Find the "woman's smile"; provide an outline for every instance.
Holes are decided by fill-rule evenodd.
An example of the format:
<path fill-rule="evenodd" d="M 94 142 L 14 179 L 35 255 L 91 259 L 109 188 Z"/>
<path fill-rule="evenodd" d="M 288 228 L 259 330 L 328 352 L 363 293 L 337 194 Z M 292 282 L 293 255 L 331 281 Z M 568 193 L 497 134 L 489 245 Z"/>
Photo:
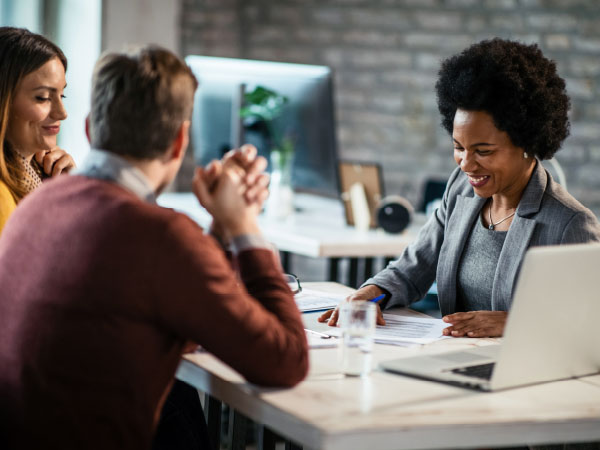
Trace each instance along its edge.
<path fill-rule="evenodd" d="M 488 176 L 479 176 L 467 175 L 469 180 L 469 183 L 474 187 L 481 187 L 486 184 L 490 177 Z"/>

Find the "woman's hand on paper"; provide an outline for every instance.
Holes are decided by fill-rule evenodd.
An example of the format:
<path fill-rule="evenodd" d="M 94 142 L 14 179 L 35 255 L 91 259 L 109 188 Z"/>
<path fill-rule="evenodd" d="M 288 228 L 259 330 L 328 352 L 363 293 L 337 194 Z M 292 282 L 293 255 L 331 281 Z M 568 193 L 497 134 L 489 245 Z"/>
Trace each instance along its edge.
<path fill-rule="evenodd" d="M 443 330 L 444 336 L 481 338 L 484 337 L 501 337 L 503 333 L 508 313 L 505 311 L 471 311 L 469 312 L 460 312 L 444 316 L 442 320 L 452 325 Z"/>
<path fill-rule="evenodd" d="M 53 177 L 60 175 L 62 173 L 67 173 L 75 167 L 75 163 L 71 155 L 64 150 L 58 147 L 56 147 L 49 151 L 45 150 L 35 153 L 34 158 L 46 175 Z"/>
<path fill-rule="evenodd" d="M 384 291 L 375 285 L 367 285 L 360 289 L 359 289 L 345 299 L 344 302 L 357 301 L 368 301 L 385 293 Z M 318 319 L 319 322 L 324 322 L 328 321 L 328 326 L 335 326 L 338 324 L 339 316 L 339 309 L 335 307 L 335 309 L 327 311 L 321 315 Z M 377 325 L 385 325 L 385 321 L 380 307 L 378 303 L 376 303 L 377 311 Z"/>

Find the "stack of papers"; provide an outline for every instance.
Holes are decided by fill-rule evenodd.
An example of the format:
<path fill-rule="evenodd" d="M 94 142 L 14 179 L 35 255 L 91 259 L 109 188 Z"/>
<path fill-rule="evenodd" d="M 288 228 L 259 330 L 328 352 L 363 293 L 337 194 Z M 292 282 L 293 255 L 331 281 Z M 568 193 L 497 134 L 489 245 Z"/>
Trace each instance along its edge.
<path fill-rule="evenodd" d="M 333 348 L 338 346 L 339 340 L 335 338 L 323 338 L 307 330 L 306 335 L 309 348 L 313 349 L 318 348 Z"/>
<path fill-rule="evenodd" d="M 430 343 L 439 340 L 448 338 L 442 334 L 443 329 L 450 325 L 440 319 L 424 317 L 411 317 L 393 314 L 384 314 L 384 318 L 386 322 L 386 326 L 377 326 L 375 332 L 374 341 L 377 343 L 404 346 L 411 346 Z M 340 338 L 342 334 L 341 328 L 333 327 L 325 333 Z"/>
<path fill-rule="evenodd" d="M 347 294 L 336 294 L 303 288 L 302 292 L 295 294 L 294 298 L 298 307 L 301 312 L 324 310 L 335 308 L 338 304 L 346 298 Z"/>
<path fill-rule="evenodd" d="M 440 319 L 402 316 L 393 314 L 384 314 L 384 318 L 386 322 L 386 326 L 377 326 L 375 334 L 375 342 L 383 344 L 403 345 L 410 344 L 427 344 L 447 337 L 442 335 L 444 329 L 450 325 Z"/>

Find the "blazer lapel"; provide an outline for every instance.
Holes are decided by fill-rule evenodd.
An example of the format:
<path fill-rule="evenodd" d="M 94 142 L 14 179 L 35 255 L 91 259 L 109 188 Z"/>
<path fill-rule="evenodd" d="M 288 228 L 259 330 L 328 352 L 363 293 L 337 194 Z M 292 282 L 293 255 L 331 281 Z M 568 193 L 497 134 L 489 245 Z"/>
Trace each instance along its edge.
<path fill-rule="evenodd" d="M 537 214 L 541 206 L 541 202 L 548 182 L 548 175 L 539 160 L 525 189 L 514 218 L 508 231 L 504 245 L 500 254 L 493 284 L 491 304 L 493 310 L 509 310 L 512 302 L 512 295 L 516 284 L 518 271 L 528 248 L 535 229 L 536 219 L 526 217 Z"/>
<path fill-rule="evenodd" d="M 445 233 L 444 243 L 441 249 L 438 264 L 437 277 L 439 301 L 442 315 L 446 315 L 455 311 L 456 303 L 456 284 L 457 270 L 465 244 L 468 238 L 474 222 L 478 217 L 482 207 L 487 199 L 476 196 L 472 197 L 458 196 L 455 206 L 449 218 Z"/>
<path fill-rule="evenodd" d="M 492 289 L 491 310 L 496 311 L 509 311 L 512 300 L 512 295 L 516 281 L 518 271 L 527 249 L 535 228 L 536 221 L 534 220 L 515 215 L 508 232 L 501 252 L 498 261 Z"/>

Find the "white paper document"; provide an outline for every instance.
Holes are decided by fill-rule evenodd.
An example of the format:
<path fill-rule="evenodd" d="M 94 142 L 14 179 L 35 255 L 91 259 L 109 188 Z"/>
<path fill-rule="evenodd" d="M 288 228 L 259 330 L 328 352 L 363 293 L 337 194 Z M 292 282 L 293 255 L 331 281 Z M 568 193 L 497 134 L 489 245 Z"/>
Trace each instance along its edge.
<path fill-rule="evenodd" d="M 397 344 L 401 345 L 406 343 L 423 344 L 429 343 L 441 339 L 446 338 L 442 333 L 443 329 L 450 325 L 440 319 L 416 317 L 409 317 L 384 313 L 384 318 L 386 322 L 386 326 L 377 326 L 375 334 L 375 342 L 386 344 Z"/>
<path fill-rule="evenodd" d="M 318 348 L 333 348 L 339 346 L 339 340 L 335 338 L 324 338 L 313 332 L 309 330 L 306 330 L 306 335 L 309 348 L 313 349 Z"/>
<path fill-rule="evenodd" d="M 377 326 L 375 331 L 374 342 L 382 344 L 388 344 L 404 346 L 409 346 L 419 344 L 425 344 L 446 338 L 442 333 L 443 329 L 450 325 L 444 322 L 440 319 L 425 317 L 410 317 L 384 313 L 384 318 L 386 322 L 386 326 Z M 337 327 L 326 332 L 332 336 L 340 337 L 343 331 Z"/>
<path fill-rule="evenodd" d="M 295 294 L 294 298 L 299 309 L 301 312 L 323 310 L 335 308 L 348 294 L 337 294 L 314 290 L 308 289 L 303 289 L 302 292 Z"/>

